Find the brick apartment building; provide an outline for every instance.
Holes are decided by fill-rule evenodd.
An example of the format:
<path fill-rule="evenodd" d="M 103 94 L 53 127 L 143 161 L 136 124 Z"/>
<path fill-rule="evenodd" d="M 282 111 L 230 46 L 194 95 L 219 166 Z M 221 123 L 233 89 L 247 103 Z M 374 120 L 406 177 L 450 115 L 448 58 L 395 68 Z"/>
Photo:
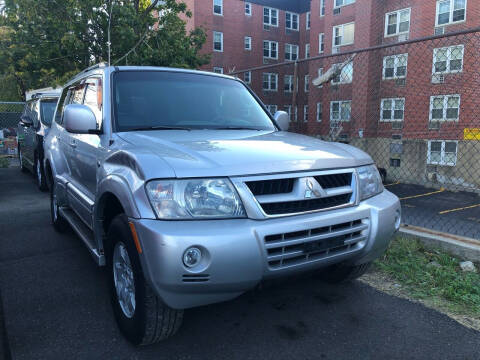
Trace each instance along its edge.
<path fill-rule="evenodd" d="M 208 38 L 203 50 L 213 56 L 206 70 L 227 73 L 290 61 L 291 65 L 284 65 L 244 72 L 237 75 L 245 80 L 269 107 L 270 111 L 284 110 L 290 113 L 293 130 L 315 136 L 349 142 L 368 151 L 380 167 L 386 168 L 392 179 L 437 186 L 446 186 L 473 189 L 480 189 L 480 180 L 475 176 L 480 168 L 474 157 L 480 150 L 476 129 L 480 127 L 478 92 L 480 88 L 480 31 L 405 44 L 401 42 L 480 27 L 480 1 L 464 0 L 253 0 L 184 0 L 194 15 L 186 25 L 191 28 L 201 26 L 207 30 Z M 322 68 L 325 72 L 334 64 L 344 62 L 353 52 L 357 53 L 352 62 L 345 66 L 340 76 L 319 89 L 310 83 Z M 297 93 L 294 90 L 295 73 L 298 80 Z M 310 61 L 302 61 L 308 57 L 317 57 Z M 374 47 L 369 51 L 357 51 Z M 294 67 L 295 60 L 301 61 Z"/>

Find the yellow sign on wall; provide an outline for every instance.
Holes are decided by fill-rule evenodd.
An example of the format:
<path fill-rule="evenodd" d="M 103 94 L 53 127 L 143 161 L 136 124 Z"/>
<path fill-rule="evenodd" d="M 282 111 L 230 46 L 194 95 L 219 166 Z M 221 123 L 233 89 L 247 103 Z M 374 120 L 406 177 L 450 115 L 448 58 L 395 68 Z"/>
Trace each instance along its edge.
<path fill-rule="evenodd" d="M 464 131 L 464 140 L 480 140 L 480 128 L 465 128 Z"/>

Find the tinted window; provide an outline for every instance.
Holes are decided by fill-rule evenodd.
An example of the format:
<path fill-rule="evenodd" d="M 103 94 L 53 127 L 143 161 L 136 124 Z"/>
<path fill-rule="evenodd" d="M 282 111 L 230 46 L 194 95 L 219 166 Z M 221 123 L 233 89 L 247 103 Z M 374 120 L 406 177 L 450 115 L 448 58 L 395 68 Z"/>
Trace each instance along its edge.
<path fill-rule="evenodd" d="M 235 127 L 274 130 L 272 122 L 266 112 L 242 83 L 234 80 L 214 76 L 169 72 L 148 72 L 133 71 L 116 73 L 114 79 L 114 107 L 117 131 L 126 131 L 138 128 L 148 128 L 158 126 L 186 127 L 194 129 L 215 129 L 227 127 Z"/>
<path fill-rule="evenodd" d="M 51 125 L 57 103 L 57 99 L 46 99 L 41 101 L 40 109 L 41 111 L 41 120 L 44 124 L 49 125 Z"/>
<path fill-rule="evenodd" d="M 58 103 L 57 111 L 55 113 L 55 122 L 59 124 L 62 124 L 62 120 L 63 110 L 66 103 L 67 95 L 69 94 L 69 90 L 68 89 L 64 89 Z"/>

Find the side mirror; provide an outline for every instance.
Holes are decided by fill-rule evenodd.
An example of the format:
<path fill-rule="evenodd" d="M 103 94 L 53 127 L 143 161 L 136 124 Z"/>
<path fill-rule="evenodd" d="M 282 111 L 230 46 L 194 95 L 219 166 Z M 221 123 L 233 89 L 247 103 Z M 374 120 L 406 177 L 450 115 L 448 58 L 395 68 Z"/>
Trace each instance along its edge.
<path fill-rule="evenodd" d="M 26 114 L 22 114 L 20 119 L 23 126 L 28 127 L 32 125 L 33 123 L 32 119 L 27 115 Z"/>
<path fill-rule="evenodd" d="M 275 121 L 280 128 L 281 131 L 288 131 L 290 123 L 288 114 L 284 111 L 277 111 L 274 116 Z"/>
<path fill-rule="evenodd" d="M 97 133 L 97 124 L 95 115 L 89 107 L 85 105 L 75 104 L 70 104 L 65 107 L 64 112 L 64 125 L 66 130 L 71 133 L 86 134 L 93 133 Z"/>

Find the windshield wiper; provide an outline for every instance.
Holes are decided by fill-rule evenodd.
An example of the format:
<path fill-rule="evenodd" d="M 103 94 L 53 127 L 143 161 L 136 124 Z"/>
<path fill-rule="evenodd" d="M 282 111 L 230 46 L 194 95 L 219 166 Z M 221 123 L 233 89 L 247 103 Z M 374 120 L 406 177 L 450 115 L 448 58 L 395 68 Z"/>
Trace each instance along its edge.
<path fill-rule="evenodd" d="M 187 127 L 183 127 L 167 126 L 152 126 L 150 127 L 142 127 L 138 128 L 128 129 L 128 131 L 140 131 L 159 130 L 182 130 L 191 131 L 192 129 Z"/>
<path fill-rule="evenodd" d="M 230 126 L 228 127 L 216 127 L 211 129 L 214 130 L 251 130 L 260 131 L 265 129 L 252 128 L 250 127 L 242 127 Z"/>

